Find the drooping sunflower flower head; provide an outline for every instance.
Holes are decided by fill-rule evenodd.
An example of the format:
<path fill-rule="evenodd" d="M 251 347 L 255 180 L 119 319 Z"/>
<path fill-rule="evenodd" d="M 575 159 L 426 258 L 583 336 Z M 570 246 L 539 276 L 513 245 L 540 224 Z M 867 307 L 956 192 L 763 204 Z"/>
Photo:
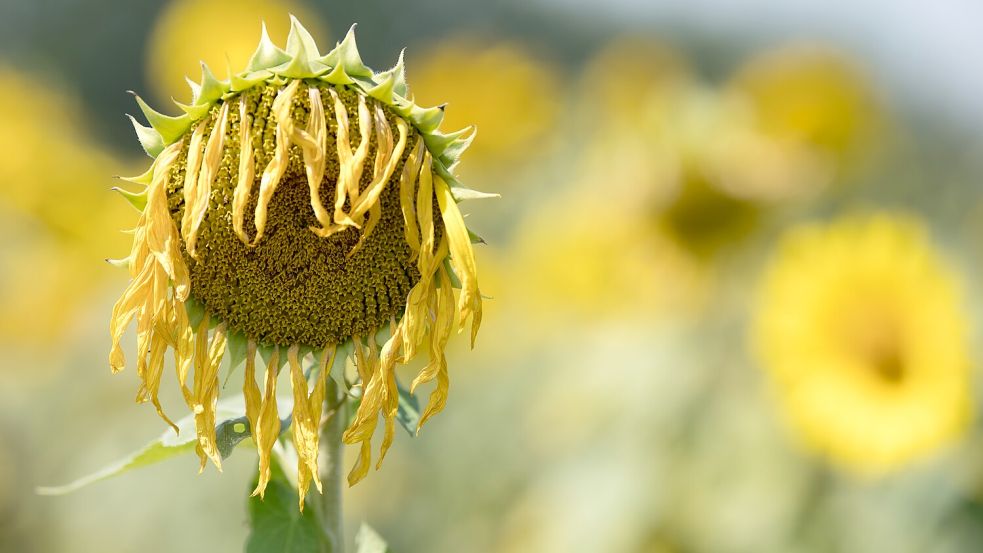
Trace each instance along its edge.
<path fill-rule="evenodd" d="M 152 402 L 168 423 L 157 398 L 167 349 L 173 350 L 179 387 L 195 417 L 202 469 L 209 459 L 221 469 L 215 430 L 215 407 L 219 391 L 218 369 L 227 351 L 233 368 L 243 363 L 246 412 L 259 453 L 260 477 L 256 493 L 262 494 L 270 475 L 270 452 L 281 431 L 276 401 L 277 371 L 285 359 L 293 389 L 292 440 L 297 451 L 301 504 L 311 479 L 320 490 L 317 468 L 318 432 L 327 377 L 337 351 L 353 354 L 362 390 L 360 406 L 343 440 L 360 446 L 360 455 L 348 478 L 353 485 L 366 475 L 371 461 L 371 442 L 380 414 L 386 427 L 379 462 L 392 442 L 399 399 L 394 368 L 426 351 L 430 358 L 411 386 L 437 380 L 420 424 L 445 406 L 448 384 L 445 346 L 455 324 L 462 330 L 470 319 L 472 346 L 481 320 L 481 300 L 470 236 L 456 202 L 485 195 L 463 188 L 451 173 L 474 134 L 469 129 L 447 134 L 438 131 L 443 109 L 419 107 L 409 98 L 402 59 L 390 70 L 376 74 L 361 62 L 352 31 L 330 53 L 320 54 L 312 37 L 294 17 L 285 50 L 273 45 L 265 31 L 246 70 L 222 82 L 203 65 L 202 83 L 194 84 L 192 101 L 177 118 L 160 114 L 136 98 L 151 126 L 134 123 L 140 142 L 155 161 L 145 174 L 132 180 L 147 187 L 126 197 L 142 211 L 126 261 L 132 280 L 112 312 L 110 366 L 117 372 L 125 366 L 120 340 L 129 321 L 136 320 L 138 354 L 136 368 L 142 384 L 136 400 Z M 257 352 L 267 360 L 262 394 L 255 378 Z M 306 376 L 302 365 L 309 355 L 315 368 Z"/>
<path fill-rule="evenodd" d="M 791 231 L 765 273 L 757 309 L 754 336 L 759 355 L 771 375 L 790 422 L 807 445 L 848 468 L 867 474 L 884 473 L 933 452 L 964 429 L 971 411 L 968 330 L 954 273 L 934 250 L 921 223 L 909 217 L 885 214 L 867 217 L 853 216 L 827 226 L 810 225 Z"/>

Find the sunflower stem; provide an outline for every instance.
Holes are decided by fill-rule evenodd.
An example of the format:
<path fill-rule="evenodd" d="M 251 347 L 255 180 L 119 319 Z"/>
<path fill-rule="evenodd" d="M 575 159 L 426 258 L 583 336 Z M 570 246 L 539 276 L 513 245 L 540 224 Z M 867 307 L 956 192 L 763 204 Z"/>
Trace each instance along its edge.
<path fill-rule="evenodd" d="M 342 436 L 346 427 L 348 402 L 347 397 L 330 377 L 327 384 L 327 401 L 329 406 L 336 406 L 329 413 L 322 427 L 321 447 L 322 449 L 321 478 L 323 485 L 320 513 L 322 527 L 332 546 L 330 552 L 335 553 L 344 553 L 345 547 L 342 508 L 343 477 L 342 472 Z"/>

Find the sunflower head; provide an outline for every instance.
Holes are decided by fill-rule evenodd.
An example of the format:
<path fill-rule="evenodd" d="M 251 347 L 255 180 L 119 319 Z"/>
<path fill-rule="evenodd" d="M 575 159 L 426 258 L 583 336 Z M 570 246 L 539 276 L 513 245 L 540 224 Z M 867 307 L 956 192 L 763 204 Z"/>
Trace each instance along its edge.
<path fill-rule="evenodd" d="M 885 215 L 847 218 L 827 227 L 807 226 L 791 231 L 764 276 L 755 329 L 756 345 L 791 422 L 806 444 L 839 463 L 862 473 L 883 473 L 931 452 L 963 430 L 971 411 L 968 331 L 954 274 L 933 248 L 920 222 L 907 216 Z"/>
<path fill-rule="evenodd" d="M 399 399 L 394 368 L 426 350 L 430 359 L 411 386 L 438 381 L 420 423 L 444 408 L 448 384 L 444 349 L 455 322 L 462 330 L 470 318 L 472 345 L 481 320 L 481 302 L 470 236 L 456 202 L 485 195 L 463 188 L 451 173 L 475 134 L 471 129 L 446 134 L 438 131 L 444 108 L 422 108 L 409 99 L 402 56 L 394 68 L 377 74 L 361 62 L 352 31 L 330 52 L 322 56 L 310 35 L 294 17 L 285 50 L 273 45 L 264 28 L 260 44 L 244 71 L 219 81 L 204 64 L 200 83 L 192 83 L 192 100 L 178 117 L 160 114 L 136 97 L 150 127 L 133 122 L 142 146 L 155 160 L 145 175 L 130 179 L 146 188 L 124 194 L 141 212 L 130 254 L 124 261 L 132 280 L 112 312 L 110 364 L 115 372 L 125 367 L 120 338 L 131 319 L 137 321 L 137 370 L 142 382 L 137 401 L 151 401 L 168 423 L 157 398 L 166 350 L 173 350 L 179 385 L 195 417 L 202 468 L 209 459 L 221 467 L 214 430 L 219 366 L 228 351 L 232 368 L 245 363 L 244 393 L 248 420 L 261 457 L 258 493 L 262 494 L 270 474 L 269 455 L 281 431 L 276 402 L 277 371 L 286 360 L 293 389 L 292 438 L 298 453 L 301 499 L 311 480 L 320 488 L 317 469 L 318 431 L 328 374 L 337 350 L 351 353 L 356 363 L 362 394 L 357 415 L 343 438 L 362 447 L 348 480 L 353 484 L 366 475 L 371 458 L 371 442 L 380 413 L 386 426 L 379 462 L 391 443 Z M 254 376 L 257 352 L 267 360 L 263 394 Z M 315 368 L 306 375 L 302 365 L 307 356 Z"/>

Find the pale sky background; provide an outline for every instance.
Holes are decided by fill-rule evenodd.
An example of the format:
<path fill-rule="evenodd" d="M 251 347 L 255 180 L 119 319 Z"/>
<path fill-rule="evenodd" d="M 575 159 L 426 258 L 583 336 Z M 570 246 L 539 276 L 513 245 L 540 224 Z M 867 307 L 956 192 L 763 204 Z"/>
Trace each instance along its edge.
<path fill-rule="evenodd" d="M 983 129 L 983 0 L 602 0 L 538 0 L 542 4 L 575 9 L 581 13 L 634 25 L 671 23 L 717 35 L 753 36 L 756 43 L 781 42 L 790 38 L 826 39 L 862 56 L 871 70 L 893 97 L 928 109 L 948 111 L 956 119 Z"/>

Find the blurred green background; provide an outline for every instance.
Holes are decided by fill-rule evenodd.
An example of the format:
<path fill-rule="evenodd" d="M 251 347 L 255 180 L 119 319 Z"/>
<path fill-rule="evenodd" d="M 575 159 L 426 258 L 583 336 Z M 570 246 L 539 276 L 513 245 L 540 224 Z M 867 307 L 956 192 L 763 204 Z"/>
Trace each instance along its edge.
<path fill-rule="evenodd" d="M 384 468 L 345 494 L 349 537 L 364 519 L 387 538 L 395 552 L 966 552 L 983 550 L 983 429 L 979 418 L 983 205 L 983 8 L 971 0 L 917 4 L 758 0 L 675 2 L 554 0 L 485 2 L 367 0 L 360 2 L 9 0 L 0 4 L 0 503 L 0 551 L 236 551 L 247 535 L 245 503 L 255 459 L 246 447 L 229 460 L 224 474 L 197 474 L 192 455 L 136 471 L 63 497 L 37 497 L 34 486 L 66 482 L 140 447 L 164 430 L 153 410 L 133 404 L 134 374 L 109 375 L 108 313 L 127 276 L 102 260 L 123 255 L 136 214 L 111 191 L 114 175 L 142 173 L 147 163 L 123 113 L 136 113 L 129 88 L 157 101 L 188 100 L 183 76 L 197 77 L 200 58 L 222 75 L 227 57 L 237 69 L 252 53 L 263 17 L 281 45 L 294 12 L 326 49 L 356 21 L 363 60 L 378 70 L 392 65 L 405 45 L 409 86 L 422 105 L 449 102 L 445 130 L 476 123 L 479 136 L 459 169 L 463 182 L 503 198 L 465 206 L 470 224 L 488 241 L 477 252 L 487 314 L 474 353 L 459 339 L 450 350 L 451 392 L 448 407 L 416 440 L 400 434 Z M 859 287 L 881 294 L 874 321 L 853 328 L 813 319 L 805 300 Z M 803 223 L 829 230 L 802 253 L 787 244 Z M 841 393 L 817 400 L 810 374 L 825 371 Z M 823 310 L 851 309 L 867 321 L 870 293 Z M 877 213 L 878 232 L 836 222 Z M 901 367 L 884 383 L 886 354 Z M 860 266 L 863 287 L 841 268 Z M 883 416 L 900 405 L 918 415 Z M 913 226 L 924 239 L 896 238 Z"/>

